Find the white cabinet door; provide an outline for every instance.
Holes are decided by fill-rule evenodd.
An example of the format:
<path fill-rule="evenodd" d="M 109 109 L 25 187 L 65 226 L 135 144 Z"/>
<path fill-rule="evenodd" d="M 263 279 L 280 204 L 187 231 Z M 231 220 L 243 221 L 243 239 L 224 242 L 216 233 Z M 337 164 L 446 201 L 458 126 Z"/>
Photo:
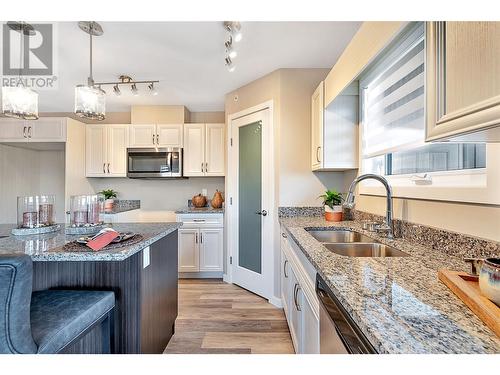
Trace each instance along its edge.
<path fill-rule="evenodd" d="M 223 228 L 217 228 L 215 229 L 200 229 L 200 271 L 223 271 Z"/>
<path fill-rule="evenodd" d="M 179 229 L 178 238 L 178 272 L 199 272 L 199 229 Z"/>
<path fill-rule="evenodd" d="M 205 164 L 205 124 L 184 124 L 184 176 L 204 176 Z"/>
<path fill-rule="evenodd" d="M 206 135 L 205 158 L 205 176 L 224 176 L 225 172 L 225 124 L 206 124 Z"/>
<path fill-rule="evenodd" d="M 300 307 L 302 316 L 301 339 L 301 348 L 300 352 L 306 354 L 319 354 L 319 318 L 314 314 L 313 309 L 306 296 L 300 289 L 297 298 Z"/>
<path fill-rule="evenodd" d="M 3 119 L 0 119 L 0 141 L 5 142 L 27 142 L 27 130 L 26 121 L 7 118 Z"/>
<path fill-rule="evenodd" d="M 28 125 L 28 135 L 31 141 L 42 142 L 66 142 L 66 119 L 62 118 L 39 118 L 38 120 L 25 123 Z"/>
<path fill-rule="evenodd" d="M 85 151 L 86 169 L 86 177 L 103 177 L 107 175 L 106 170 L 107 163 L 106 146 L 107 142 L 106 137 L 106 129 L 104 124 L 90 124 L 86 126 L 86 147 Z"/>
<path fill-rule="evenodd" d="M 107 160 L 106 171 L 109 177 L 126 177 L 127 169 L 127 150 L 129 138 L 129 125 L 114 124 L 112 125 L 106 125 L 107 135 Z"/>
<path fill-rule="evenodd" d="M 324 116 L 324 82 L 322 81 L 313 94 L 311 100 L 311 167 L 313 171 L 321 168 L 323 159 L 323 138 Z"/>
<path fill-rule="evenodd" d="M 130 124 L 129 127 L 129 133 L 130 147 L 140 148 L 143 147 L 152 147 L 156 146 L 157 137 L 156 136 L 156 124 Z"/>
<path fill-rule="evenodd" d="M 156 133 L 158 136 L 158 147 L 183 147 L 183 124 L 158 124 L 156 129 Z"/>
<path fill-rule="evenodd" d="M 290 332 L 296 353 L 301 353 L 301 340 L 302 320 L 300 308 L 300 301 L 297 299 L 300 298 L 301 294 L 300 286 L 298 282 L 292 267 L 290 267 L 289 280 L 289 284 L 290 286 L 288 304 L 289 302 L 289 316 L 288 321 Z"/>

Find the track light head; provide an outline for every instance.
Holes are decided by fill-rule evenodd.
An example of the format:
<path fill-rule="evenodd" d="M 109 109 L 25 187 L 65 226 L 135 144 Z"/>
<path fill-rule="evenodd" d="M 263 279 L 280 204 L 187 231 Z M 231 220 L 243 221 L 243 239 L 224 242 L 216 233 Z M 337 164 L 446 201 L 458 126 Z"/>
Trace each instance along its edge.
<path fill-rule="evenodd" d="M 133 96 L 138 96 L 139 94 L 136 84 L 134 83 L 133 85 L 132 83 L 131 90 Z"/>
<path fill-rule="evenodd" d="M 158 95 L 158 93 L 154 86 L 154 84 L 152 81 L 148 86 L 149 91 L 150 89 L 150 94 L 154 96 Z"/>
<path fill-rule="evenodd" d="M 113 86 L 113 92 L 114 92 L 116 96 L 121 96 L 121 92 L 119 88 L 118 84 L 117 84 Z"/>

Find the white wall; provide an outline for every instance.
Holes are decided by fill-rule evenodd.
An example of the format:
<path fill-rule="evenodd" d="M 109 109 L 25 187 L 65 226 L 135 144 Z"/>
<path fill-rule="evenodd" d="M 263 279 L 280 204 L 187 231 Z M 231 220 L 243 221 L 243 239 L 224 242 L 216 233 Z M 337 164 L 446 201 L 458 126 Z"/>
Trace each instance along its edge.
<path fill-rule="evenodd" d="M 17 196 L 49 194 L 56 195 L 56 218 L 58 222 L 63 222 L 65 217 L 64 202 L 64 151 L 39 151 L 27 149 L 0 144 L 0 223 L 5 224 L 12 224 L 17 222 Z"/>

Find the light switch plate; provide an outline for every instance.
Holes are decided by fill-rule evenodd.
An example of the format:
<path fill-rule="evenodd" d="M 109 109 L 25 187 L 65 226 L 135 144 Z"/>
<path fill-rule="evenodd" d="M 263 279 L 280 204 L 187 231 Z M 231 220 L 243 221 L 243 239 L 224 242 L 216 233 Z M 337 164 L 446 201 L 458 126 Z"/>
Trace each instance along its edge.
<path fill-rule="evenodd" d="M 149 266 L 150 262 L 150 248 L 149 246 L 143 249 L 143 268 L 145 268 Z"/>

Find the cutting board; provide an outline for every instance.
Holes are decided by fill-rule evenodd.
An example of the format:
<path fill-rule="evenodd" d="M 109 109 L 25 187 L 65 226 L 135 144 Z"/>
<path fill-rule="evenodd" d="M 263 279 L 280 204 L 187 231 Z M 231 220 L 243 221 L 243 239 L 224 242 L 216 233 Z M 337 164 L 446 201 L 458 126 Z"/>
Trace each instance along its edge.
<path fill-rule="evenodd" d="M 442 269 L 438 271 L 438 278 L 453 291 L 498 337 L 500 337 L 500 308 L 485 297 L 481 295 L 479 287 L 478 277 L 470 275 L 464 272 L 460 272 Z"/>

